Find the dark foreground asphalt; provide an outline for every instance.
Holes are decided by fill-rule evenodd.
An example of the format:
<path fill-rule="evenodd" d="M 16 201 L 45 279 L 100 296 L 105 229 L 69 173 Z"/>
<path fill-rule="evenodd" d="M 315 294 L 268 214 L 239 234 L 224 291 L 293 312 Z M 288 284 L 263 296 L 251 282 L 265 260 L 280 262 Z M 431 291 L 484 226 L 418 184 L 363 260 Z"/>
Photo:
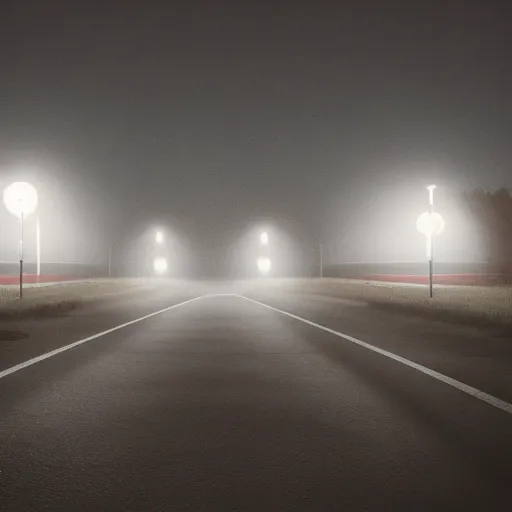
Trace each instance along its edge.
<path fill-rule="evenodd" d="M 412 369 L 304 323 L 235 296 L 213 296 L 194 301 L 89 342 L 0 379 L 0 510 L 27 511 L 278 510 L 405 510 L 511 510 L 512 496 L 512 415 Z M 323 304 L 303 298 L 294 300 L 297 314 L 318 316 Z M 378 323 L 368 312 L 366 324 L 376 339 L 393 336 Z M 390 347 L 399 348 L 394 338 Z"/>

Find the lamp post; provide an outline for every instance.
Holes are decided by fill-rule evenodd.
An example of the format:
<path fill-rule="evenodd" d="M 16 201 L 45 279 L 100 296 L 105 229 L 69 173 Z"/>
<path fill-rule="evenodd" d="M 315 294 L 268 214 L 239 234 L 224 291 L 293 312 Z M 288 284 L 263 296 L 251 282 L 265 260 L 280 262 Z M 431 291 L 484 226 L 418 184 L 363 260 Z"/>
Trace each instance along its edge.
<path fill-rule="evenodd" d="M 257 267 L 261 277 L 265 277 L 269 275 L 272 266 L 271 261 L 269 257 L 269 236 L 267 231 L 261 231 L 259 238 L 260 245 L 262 246 L 261 251 L 264 254 L 257 259 Z"/>
<path fill-rule="evenodd" d="M 434 261 L 433 240 L 435 235 L 439 234 L 443 231 L 445 224 L 443 217 L 438 213 L 433 211 L 434 201 L 434 191 L 436 187 L 435 185 L 431 185 L 427 187 L 429 194 L 429 204 L 428 211 L 420 215 L 417 221 L 417 229 L 426 236 L 427 242 L 428 271 L 429 273 L 429 295 L 431 299 L 433 296 L 433 283 Z"/>
<path fill-rule="evenodd" d="M 319 267 L 320 278 L 323 278 L 323 246 L 321 240 L 319 240 L 319 257 L 320 263 Z"/>
<path fill-rule="evenodd" d="M 39 280 L 39 277 L 41 273 L 41 250 L 40 239 L 41 241 L 40 232 L 40 219 L 38 214 L 36 221 L 36 272 Z"/>
<path fill-rule="evenodd" d="M 156 274 L 161 276 L 165 274 L 167 272 L 168 266 L 167 259 L 164 257 L 158 257 L 154 259 L 153 264 L 153 269 L 155 273 Z"/>
<path fill-rule="evenodd" d="M 153 255 L 153 274 L 162 277 L 167 274 L 169 269 L 168 255 L 168 243 L 167 228 L 160 226 L 154 231 L 154 247 L 152 251 Z"/>
<path fill-rule="evenodd" d="M 112 244 L 109 244 L 108 251 L 108 276 L 110 279 L 111 275 L 111 268 L 112 250 Z"/>
<path fill-rule="evenodd" d="M 271 270 L 272 264 L 271 265 L 271 260 L 267 257 L 259 257 L 257 260 L 257 266 L 261 276 L 264 277 L 268 276 Z"/>
<path fill-rule="evenodd" d="M 23 298 L 23 265 L 24 259 L 23 248 L 24 226 L 24 219 L 36 209 L 38 201 L 37 191 L 32 185 L 26 182 L 14 182 L 5 189 L 3 196 L 5 205 L 8 211 L 20 219 L 19 263 L 20 263 L 19 271 L 20 275 L 19 282 L 19 297 Z M 39 222 L 37 225 L 36 237 L 38 257 L 39 255 Z M 40 269 L 40 262 L 38 265 L 38 272 Z"/>
<path fill-rule="evenodd" d="M 433 234 L 432 231 L 428 237 L 429 249 L 429 295 L 431 299 L 433 296 Z M 434 191 L 436 187 L 435 185 L 431 185 L 426 188 L 429 192 L 429 218 L 432 226 L 432 217 L 434 201 Z"/>

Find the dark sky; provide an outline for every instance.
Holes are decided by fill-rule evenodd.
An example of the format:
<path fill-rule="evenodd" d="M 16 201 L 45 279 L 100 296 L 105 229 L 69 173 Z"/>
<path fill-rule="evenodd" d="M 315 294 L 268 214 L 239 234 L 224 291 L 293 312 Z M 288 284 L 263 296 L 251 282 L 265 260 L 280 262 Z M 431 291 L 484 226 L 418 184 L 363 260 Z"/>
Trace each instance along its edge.
<path fill-rule="evenodd" d="M 208 248 L 219 258 L 225 245 L 255 219 L 270 218 L 306 240 L 320 234 L 339 239 L 360 205 L 371 204 L 379 190 L 418 188 L 432 180 L 448 187 L 512 187 L 511 148 L 510 55 L 508 51 L 506 1 L 355 1 L 153 2 L 64 2 L 27 0 L 3 5 L 0 15 L 0 157 L 1 171 L 27 160 L 74 187 L 79 207 L 95 210 L 91 214 L 103 232 L 119 232 L 161 217 L 189 235 L 194 245 Z"/>

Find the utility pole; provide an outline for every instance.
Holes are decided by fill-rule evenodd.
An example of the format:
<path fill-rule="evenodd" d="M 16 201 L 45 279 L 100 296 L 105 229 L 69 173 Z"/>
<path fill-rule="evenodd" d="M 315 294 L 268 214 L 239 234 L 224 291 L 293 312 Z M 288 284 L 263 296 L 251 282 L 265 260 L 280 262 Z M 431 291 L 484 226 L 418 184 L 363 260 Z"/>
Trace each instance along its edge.
<path fill-rule="evenodd" d="M 24 213 L 25 212 L 21 211 L 20 220 L 20 227 L 21 225 L 20 234 L 20 265 L 19 269 L 20 273 L 19 280 L 19 294 L 20 300 L 23 296 L 23 262 L 24 258 L 23 249 L 24 225 Z"/>
<path fill-rule="evenodd" d="M 36 271 L 38 278 L 39 279 L 41 272 L 41 250 L 40 239 L 41 241 L 40 232 L 40 219 L 38 214 L 36 222 Z"/>
<path fill-rule="evenodd" d="M 432 215 L 433 211 L 434 201 L 434 195 L 435 185 L 431 185 L 427 188 L 429 192 L 429 211 L 430 226 L 431 231 L 428 237 L 429 266 L 429 292 L 430 298 L 433 298 L 433 272 L 434 252 L 433 237 L 434 239 L 433 224 Z"/>
<path fill-rule="evenodd" d="M 320 267 L 319 271 L 320 275 L 320 278 L 323 278 L 323 246 L 321 240 L 319 240 L 319 251 Z"/>

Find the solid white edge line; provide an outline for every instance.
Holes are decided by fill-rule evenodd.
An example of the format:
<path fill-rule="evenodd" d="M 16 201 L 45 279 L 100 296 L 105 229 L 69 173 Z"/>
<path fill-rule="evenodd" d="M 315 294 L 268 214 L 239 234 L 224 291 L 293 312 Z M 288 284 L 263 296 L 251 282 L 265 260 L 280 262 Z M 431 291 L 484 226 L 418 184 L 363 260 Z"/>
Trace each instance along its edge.
<path fill-rule="evenodd" d="M 427 375 L 491 405 L 506 412 L 512 414 L 512 404 L 463 383 L 426 367 L 390 352 L 372 345 L 353 337 L 329 328 L 288 312 L 276 308 L 242 295 L 236 295 L 239 297 L 275 311 L 282 314 L 334 335 L 342 338 L 355 344 L 394 360 L 419 371 Z"/>
<path fill-rule="evenodd" d="M 30 366 L 87 342 L 98 338 L 139 322 L 152 317 L 166 312 L 194 301 L 204 298 L 210 297 L 210 295 L 203 295 L 168 307 L 133 320 L 116 326 L 110 329 L 100 332 L 88 337 L 35 357 L 19 364 L 6 369 L 0 372 L 0 379 L 16 372 Z"/>

